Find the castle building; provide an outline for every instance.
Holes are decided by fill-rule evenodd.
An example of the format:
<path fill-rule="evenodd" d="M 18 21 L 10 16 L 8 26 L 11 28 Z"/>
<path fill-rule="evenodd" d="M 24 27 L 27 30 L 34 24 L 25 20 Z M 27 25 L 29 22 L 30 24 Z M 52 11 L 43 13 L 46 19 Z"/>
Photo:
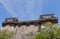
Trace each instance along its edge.
<path fill-rule="evenodd" d="M 41 24 L 48 22 L 50 22 L 54 24 L 58 23 L 58 18 L 53 15 L 55 14 L 43 14 L 45 15 L 40 15 L 40 16 L 39 20 L 35 20 L 23 21 L 19 21 L 18 18 L 6 18 L 6 19 L 2 24 L 3 28 L 4 27 L 7 25 L 13 26 L 16 27 L 16 26 L 21 27 L 23 25 L 29 26 L 30 25 L 36 25 L 34 26 L 39 25 L 41 28 Z"/>
<path fill-rule="evenodd" d="M 3 28 L 1 29 L 12 31 L 16 32 L 16 35 L 14 36 L 12 36 L 14 37 L 10 39 L 33 39 L 33 37 L 38 30 L 38 28 L 42 28 L 42 24 L 46 23 L 50 23 L 57 24 L 58 22 L 58 18 L 53 15 L 55 14 L 43 14 L 45 15 L 40 15 L 40 16 L 39 20 L 35 20 L 23 21 L 19 21 L 18 18 L 6 18 L 4 22 L 2 24 Z"/>

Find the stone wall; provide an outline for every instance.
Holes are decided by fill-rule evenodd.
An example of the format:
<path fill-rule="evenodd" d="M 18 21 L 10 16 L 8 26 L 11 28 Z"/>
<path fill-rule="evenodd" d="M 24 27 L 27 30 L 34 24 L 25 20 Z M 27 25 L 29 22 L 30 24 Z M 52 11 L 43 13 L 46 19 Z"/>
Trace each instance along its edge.
<path fill-rule="evenodd" d="M 38 26 L 32 25 L 27 26 L 23 25 L 20 27 L 16 26 L 14 29 L 14 26 L 10 26 L 8 25 L 3 28 L 1 29 L 4 30 L 2 29 L 15 32 L 16 34 L 12 37 L 9 39 L 33 39 L 35 34 L 36 34 L 37 30 L 38 30 Z M 7 28 L 7 26 L 8 26 L 8 27 Z"/>

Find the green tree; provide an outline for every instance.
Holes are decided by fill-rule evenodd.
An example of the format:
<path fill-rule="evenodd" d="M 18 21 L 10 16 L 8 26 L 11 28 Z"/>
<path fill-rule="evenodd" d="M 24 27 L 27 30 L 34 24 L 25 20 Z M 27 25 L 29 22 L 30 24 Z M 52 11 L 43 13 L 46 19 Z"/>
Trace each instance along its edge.
<path fill-rule="evenodd" d="M 11 35 L 12 37 L 14 33 L 13 32 L 3 31 L 5 30 L 0 30 L 0 39 L 7 39 L 11 37 Z"/>
<path fill-rule="evenodd" d="M 60 26 L 59 28 L 57 24 L 53 24 L 51 23 L 49 24 L 47 23 L 42 25 L 46 27 L 44 28 L 38 29 L 38 33 L 36 34 L 34 39 L 60 39 Z"/>

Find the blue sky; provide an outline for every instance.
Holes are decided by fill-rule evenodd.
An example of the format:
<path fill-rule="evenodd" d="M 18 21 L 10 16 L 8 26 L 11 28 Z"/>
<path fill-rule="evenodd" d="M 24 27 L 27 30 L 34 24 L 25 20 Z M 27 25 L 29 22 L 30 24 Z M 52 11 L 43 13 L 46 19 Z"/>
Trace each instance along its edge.
<path fill-rule="evenodd" d="M 60 4 L 60 0 L 0 0 L 0 29 L 2 26 L 1 27 L 2 23 L 5 19 L 5 18 L 18 17 L 21 21 L 24 20 L 35 20 L 40 18 L 38 17 L 42 14 L 49 14 L 47 13 L 51 14 L 49 13 L 54 13 L 57 18 L 58 16 L 59 20 L 59 23 L 57 24 L 60 24 Z"/>

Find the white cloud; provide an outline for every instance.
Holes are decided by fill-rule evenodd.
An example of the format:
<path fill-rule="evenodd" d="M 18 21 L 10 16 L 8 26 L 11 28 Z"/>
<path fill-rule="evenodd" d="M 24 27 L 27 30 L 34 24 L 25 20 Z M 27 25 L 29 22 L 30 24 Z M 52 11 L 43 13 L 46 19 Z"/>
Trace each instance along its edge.
<path fill-rule="evenodd" d="M 0 0 L 0 1 L 8 12 L 9 12 L 10 15 L 12 15 L 12 17 L 19 17 L 20 18 L 21 16 L 21 19 L 25 19 L 26 18 L 27 20 L 28 17 L 26 16 L 29 16 L 29 19 L 36 19 L 35 16 L 36 14 L 36 16 L 42 13 L 43 5 L 43 0 Z"/>
<path fill-rule="evenodd" d="M 11 0 L 0 0 L 0 1 L 3 5 L 5 8 L 9 13 L 12 17 L 18 17 L 18 16 L 14 11 L 13 7 L 10 1 Z"/>

